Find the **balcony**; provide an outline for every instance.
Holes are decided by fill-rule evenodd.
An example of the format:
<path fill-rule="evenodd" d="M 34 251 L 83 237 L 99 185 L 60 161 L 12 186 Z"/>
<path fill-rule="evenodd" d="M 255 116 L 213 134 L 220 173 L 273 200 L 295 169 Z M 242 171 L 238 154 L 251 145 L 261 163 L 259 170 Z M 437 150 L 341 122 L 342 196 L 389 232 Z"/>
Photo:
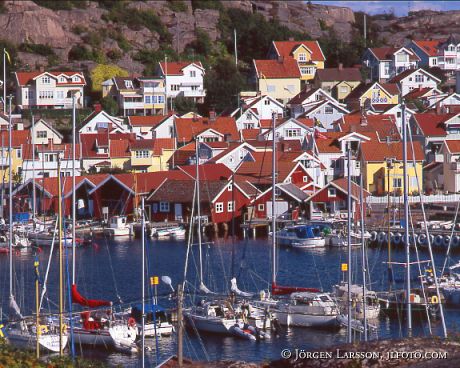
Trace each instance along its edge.
<path fill-rule="evenodd" d="M 0 158 L 0 166 L 3 167 L 8 167 L 9 165 L 9 161 L 8 157 L 2 157 L 4 158 Z"/>
<path fill-rule="evenodd" d="M 125 109 L 144 109 L 144 102 L 142 101 L 138 102 L 124 102 L 122 108 Z"/>
<path fill-rule="evenodd" d="M 460 162 L 452 162 L 451 165 L 450 169 L 455 172 L 460 172 Z"/>
<path fill-rule="evenodd" d="M 180 93 L 182 93 L 184 97 L 205 97 L 205 90 L 184 90 Z"/>

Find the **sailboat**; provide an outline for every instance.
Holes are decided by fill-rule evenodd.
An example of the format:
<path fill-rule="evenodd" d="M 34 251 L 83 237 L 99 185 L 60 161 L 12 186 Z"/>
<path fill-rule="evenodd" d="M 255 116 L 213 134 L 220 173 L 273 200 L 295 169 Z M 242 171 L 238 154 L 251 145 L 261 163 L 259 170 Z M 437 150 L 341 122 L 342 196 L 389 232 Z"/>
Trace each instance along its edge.
<path fill-rule="evenodd" d="M 62 352 L 67 343 L 68 339 L 65 328 L 62 324 L 57 324 L 51 319 L 44 321 L 39 318 L 38 287 L 38 260 L 35 261 L 36 273 L 36 303 L 37 317 L 24 317 L 21 312 L 19 307 L 16 302 L 14 295 L 13 284 L 13 217 L 12 212 L 13 208 L 12 197 L 12 165 L 11 158 L 12 146 L 11 138 L 12 132 L 11 109 L 11 96 L 9 102 L 9 294 L 10 322 L 7 327 L 7 331 L 8 341 L 13 345 L 20 348 L 33 349 L 37 349 L 37 357 L 41 348 L 52 353 Z"/>

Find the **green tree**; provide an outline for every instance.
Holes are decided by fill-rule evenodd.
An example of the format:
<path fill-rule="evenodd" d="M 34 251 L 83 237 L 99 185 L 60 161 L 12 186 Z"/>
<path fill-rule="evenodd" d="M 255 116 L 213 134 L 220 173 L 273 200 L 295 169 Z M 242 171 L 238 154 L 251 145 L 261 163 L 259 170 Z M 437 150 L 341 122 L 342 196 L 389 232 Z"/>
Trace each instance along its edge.
<path fill-rule="evenodd" d="M 98 92 L 102 90 L 102 82 L 103 82 L 114 77 L 126 77 L 129 75 L 128 71 L 116 65 L 110 64 L 99 64 L 92 70 L 90 74 L 92 83 L 92 91 Z"/>
<path fill-rule="evenodd" d="M 101 99 L 101 105 L 104 111 L 111 115 L 117 115 L 118 113 L 118 105 L 116 101 L 111 97 L 109 96 L 107 96 Z"/>
<path fill-rule="evenodd" d="M 195 102 L 191 99 L 180 96 L 177 97 L 173 99 L 173 106 L 176 113 L 180 115 L 184 114 L 188 112 L 196 112 L 197 110 L 197 106 Z"/>

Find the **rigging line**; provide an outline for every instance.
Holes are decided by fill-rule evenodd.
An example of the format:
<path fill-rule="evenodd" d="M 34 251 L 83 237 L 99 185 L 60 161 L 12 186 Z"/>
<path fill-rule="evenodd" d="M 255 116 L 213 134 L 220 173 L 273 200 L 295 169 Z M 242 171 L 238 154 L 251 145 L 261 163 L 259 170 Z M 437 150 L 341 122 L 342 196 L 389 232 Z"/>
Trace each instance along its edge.
<path fill-rule="evenodd" d="M 53 253 L 54 249 L 55 239 L 56 241 L 56 235 L 57 231 L 58 221 L 56 221 L 54 230 L 53 235 L 49 257 L 46 270 L 43 284 L 42 291 L 40 298 L 39 309 L 40 307 L 41 310 L 42 306 L 43 299 L 47 291 L 47 289 L 46 284 L 48 279 L 50 268 Z"/>
<path fill-rule="evenodd" d="M 453 236 L 455 228 L 457 222 L 457 218 L 460 206 L 460 200 L 457 204 L 456 211 L 453 224 L 450 238 L 448 246 L 446 253 L 446 256 L 443 265 L 440 275 L 442 276 L 444 273 L 446 267 L 450 252 Z"/>
<path fill-rule="evenodd" d="M 432 264 L 432 268 L 433 272 L 436 291 L 436 295 L 438 300 L 442 324 L 444 338 L 447 338 L 447 330 L 444 315 L 444 310 L 443 306 L 441 302 L 441 297 L 439 289 L 439 285 L 437 276 L 436 271 L 435 263 L 432 249 L 431 240 L 429 236 L 428 228 L 427 224 L 425 208 L 422 195 L 420 195 L 420 200 L 424 223 L 427 237 L 427 241 L 430 258 Z M 409 136 L 411 144 L 412 156 L 412 160 L 416 178 L 417 178 L 417 186 L 419 193 L 422 193 L 420 186 L 420 182 L 417 174 L 414 148 L 411 129 L 408 129 Z"/>
<path fill-rule="evenodd" d="M 113 265 L 111 253 L 108 246 L 108 242 L 106 238 L 105 243 L 106 249 L 108 254 L 109 262 L 109 264 L 111 271 L 113 281 L 117 299 L 122 303 L 123 302 L 120 295 L 119 294 L 114 270 Z"/>
<path fill-rule="evenodd" d="M 182 284 L 182 287 L 184 291 L 185 289 L 185 285 L 187 278 L 187 272 L 188 264 L 190 253 L 192 246 L 193 232 L 194 214 L 194 210 L 195 206 L 194 205 L 196 198 L 196 193 L 197 189 L 195 184 L 194 189 L 194 191 L 192 201 L 190 220 L 189 228 L 188 241 L 186 255 L 184 269 Z"/>

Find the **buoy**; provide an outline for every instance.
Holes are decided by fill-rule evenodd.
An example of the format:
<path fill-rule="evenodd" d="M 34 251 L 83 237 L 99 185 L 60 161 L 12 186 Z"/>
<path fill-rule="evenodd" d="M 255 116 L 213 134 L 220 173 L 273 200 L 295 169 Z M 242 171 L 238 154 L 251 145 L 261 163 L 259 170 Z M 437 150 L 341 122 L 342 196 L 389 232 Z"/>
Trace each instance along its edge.
<path fill-rule="evenodd" d="M 370 239 L 373 243 L 374 242 L 377 240 L 378 233 L 375 231 L 371 231 L 370 235 Z"/>
<path fill-rule="evenodd" d="M 452 243 L 451 243 L 453 247 L 458 247 L 460 244 L 460 237 L 456 235 L 452 237 Z"/>
<path fill-rule="evenodd" d="M 401 232 L 400 234 L 399 232 L 395 234 L 392 238 L 392 242 L 396 245 L 397 245 L 401 244 L 402 238 Z"/>
<path fill-rule="evenodd" d="M 438 247 L 442 246 L 443 244 L 443 239 L 442 235 L 436 235 L 436 238 L 435 236 L 433 244 Z"/>
<path fill-rule="evenodd" d="M 425 245 L 427 241 L 427 238 L 425 234 L 420 234 L 418 237 L 418 241 L 419 245 Z"/>
<path fill-rule="evenodd" d="M 444 235 L 443 242 L 444 247 L 447 247 L 445 248 L 449 247 L 450 244 L 451 246 L 451 237 L 448 235 L 446 235 L 445 237 Z"/>
<path fill-rule="evenodd" d="M 382 243 L 384 242 L 386 238 L 386 234 L 384 232 L 380 232 L 378 235 L 377 239 L 378 243 Z"/>

